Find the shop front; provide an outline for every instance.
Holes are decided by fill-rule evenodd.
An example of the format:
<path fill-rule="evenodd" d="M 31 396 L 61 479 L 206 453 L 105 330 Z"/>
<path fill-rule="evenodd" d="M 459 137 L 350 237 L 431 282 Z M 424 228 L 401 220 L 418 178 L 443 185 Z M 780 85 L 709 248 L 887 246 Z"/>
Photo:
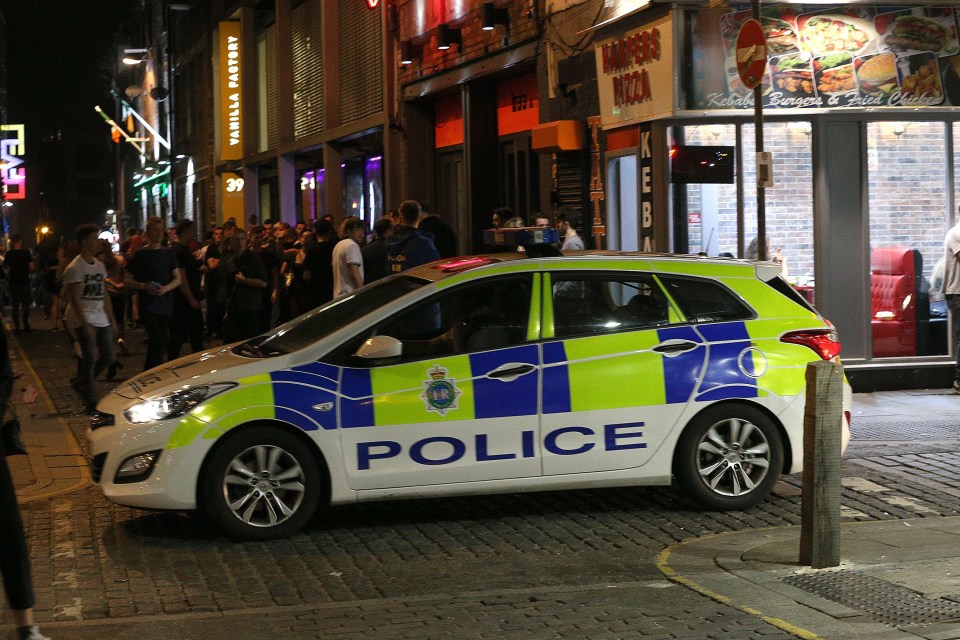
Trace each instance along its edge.
<path fill-rule="evenodd" d="M 838 327 L 844 347 L 844 363 L 856 389 L 949 385 L 953 350 L 941 288 L 943 237 L 954 221 L 960 185 L 955 168 L 960 152 L 956 139 L 960 122 L 960 45 L 957 10 L 951 7 L 891 7 L 861 3 L 843 8 L 785 3 L 763 7 L 761 22 L 768 41 L 768 66 L 763 79 L 763 150 L 773 155 L 773 183 L 763 190 L 768 256 L 781 261 L 786 278 Z M 749 15 L 745 7 L 692 9 L 655 6 L 610 21 L 598 29 L 596 61 L 602 125 L 605 132 L 607 243 L 609 247 L 751 258 L 757 256 L 757 169 L 753 93 L 742 86 L 735 65 L 737 31 Z"/>

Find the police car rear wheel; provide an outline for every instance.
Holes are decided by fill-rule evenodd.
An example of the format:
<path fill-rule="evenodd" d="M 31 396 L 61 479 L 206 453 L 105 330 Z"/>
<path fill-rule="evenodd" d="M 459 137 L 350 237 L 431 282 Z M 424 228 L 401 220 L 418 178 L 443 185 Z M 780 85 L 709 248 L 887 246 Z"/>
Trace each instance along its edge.
<path fill-rule="evenodd" d="M 678 442 L 675 464 L 675 473 L 679 484 L 695 500 L 708 508 L 722 510 L 738 510 L 752 507 L 768 495 L 781 474 L 784 459 L 781 437 L 773 422 L 762 412 L 752 407 L 737 405 L 723 405 L 704 411 L 692 421 Z"/>
<path fill-rule="evenodd" d="M 292 434 L 268 427 L 256 427 L 231 435 L 213 452 L 202 478 L 202 502 L 205 513 L 212 523 L 231 537 L 244 540 L 263 540 L 288 536 L 303 527 L 315 512 L 320 493 L 321 473 L 313 453 Z"/>

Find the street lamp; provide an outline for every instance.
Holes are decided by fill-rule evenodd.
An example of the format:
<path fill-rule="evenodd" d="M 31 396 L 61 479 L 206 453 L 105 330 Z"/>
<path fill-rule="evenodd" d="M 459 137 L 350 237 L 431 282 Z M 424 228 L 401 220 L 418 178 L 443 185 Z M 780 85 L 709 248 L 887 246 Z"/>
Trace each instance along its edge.
<path fill-rule="evenodd" d="M 143 48 L 125 48 L 123 51 L 124 55 L 122 59 L 122 63 L 133 66 L 141 64 L 146 58 L 149 53 L 149 49 Z"/>

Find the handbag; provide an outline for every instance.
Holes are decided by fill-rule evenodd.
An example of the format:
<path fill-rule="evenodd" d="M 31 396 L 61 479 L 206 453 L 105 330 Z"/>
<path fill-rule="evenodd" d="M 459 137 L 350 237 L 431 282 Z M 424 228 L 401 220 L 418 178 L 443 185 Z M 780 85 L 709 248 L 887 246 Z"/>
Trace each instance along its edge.
<path fill-rule="evenodd" d="M 0 445 L 3 451 L 6 456 L 19 455 L 26 455 L 27 451 L 22 439 L 21 425 L 15 411 L 11 405 L 4 417 L 6 417 L 0 426 Z M 8 418 L 7 415 L 13 416 Z"/>

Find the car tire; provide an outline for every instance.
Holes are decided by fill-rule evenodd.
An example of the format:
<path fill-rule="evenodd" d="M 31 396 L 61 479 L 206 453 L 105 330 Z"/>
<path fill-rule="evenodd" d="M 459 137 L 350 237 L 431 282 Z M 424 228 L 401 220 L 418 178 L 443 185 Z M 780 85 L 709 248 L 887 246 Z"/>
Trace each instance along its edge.
<path fill-rule="evenodd" d="M 741 404 L 725 404 L 709 408 L 699 414 L 689 423 L 678 441 L 674 459 L 674 473 L 678 483 L 685 493 L 705 507 L 716 510 L 742 510 L 754 506 L 767 496 L 781 475 L 784 458 L 782 438 L 772 419 L 759 409 Z"/>
<path fill-rule="evenodd" d="M 277 428 L 258 426 L 230 434 L 214 449 L 205 465 L 200 480 L 200 503 L 203 514 L 214 526 L 234 539 L 253 541 L 287 537 L 302 528 L 310 519 L 316 510 L 321 493 L 322 476 L 315 452 L 294 435 Z"/>

